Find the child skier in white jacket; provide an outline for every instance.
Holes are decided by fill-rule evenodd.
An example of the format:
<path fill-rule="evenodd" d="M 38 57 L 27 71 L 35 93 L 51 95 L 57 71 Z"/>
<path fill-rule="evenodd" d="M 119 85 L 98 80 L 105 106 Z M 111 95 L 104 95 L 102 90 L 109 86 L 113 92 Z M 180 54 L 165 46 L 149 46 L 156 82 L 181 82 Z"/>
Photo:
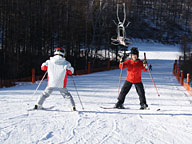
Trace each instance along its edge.
<path fill-rule="evenodd" d="M 76 110 L 75 104 L 73 98 L 66 88 L 67 82 L 67 75 L 72 75 L 74 72 L 74 68 L 70 66 L 72 65 L 64 58 L 64 49 L 60 48 L 56 48 L 54 53 L 54 57 L 50 57 L 50 60 L 48 60 L 44 63 L 42 64 L 41 69 L 45 71 L 48 71 L 47 77 L 48 79 L 47 87 L 39 98 L 36 105 L 35 105 L 34 109 L 41 109 L 45 99 L 49 97 L 53 90 L 57 88 L 60 92 L 62 96 L 67 98 L 70 99 L 73 111 L 77 111 Z"/>

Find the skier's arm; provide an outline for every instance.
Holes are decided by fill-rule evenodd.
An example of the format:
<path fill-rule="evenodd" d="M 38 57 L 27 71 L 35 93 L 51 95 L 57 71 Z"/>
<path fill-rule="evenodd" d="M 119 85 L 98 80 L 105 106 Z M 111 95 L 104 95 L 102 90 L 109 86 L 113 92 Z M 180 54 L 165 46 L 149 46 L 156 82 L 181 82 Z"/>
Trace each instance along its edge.
<path fill-rule="evenodd" d="M 41 70 L 46 71 L 48 68 L 48 61 L 44 62 L 41 66 Z"/>
<path fill-rule="evenodd" d="M 129 67 L 128 66 L 128 61 L 126 61 L 124 62 L 119 64 L 119 68 L 122 69 Z"/>
<path fill-rule="evenodd" d="M 70 62 L 67 66 L 67 73 L 68 75 L 72 75 L 74 73 L 74 69 L 71 65 Z"/>

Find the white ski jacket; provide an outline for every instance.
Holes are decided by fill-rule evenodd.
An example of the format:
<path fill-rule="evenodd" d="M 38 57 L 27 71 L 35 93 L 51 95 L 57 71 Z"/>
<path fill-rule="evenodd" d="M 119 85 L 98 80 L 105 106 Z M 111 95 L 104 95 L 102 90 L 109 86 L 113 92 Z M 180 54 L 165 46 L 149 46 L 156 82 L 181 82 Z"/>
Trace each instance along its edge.
<path fill-rule="evenodd" d="M 47 70 L 48 72 L 48 76 L 47 74 L 48 81 L 47 85 L 50 87 L 66 88 L 67 82 L 67 74 L 72 75 L 74 72 L 74 68 L 72 67 L 71 66 L 70 62 L 69 62 L 62 57 L 62 56 L 57 55 L 53 57 L 50 57 L 50 60 L 48 60 L 44 63 L 42 64 L 41 69 L 45 71 Z"/>

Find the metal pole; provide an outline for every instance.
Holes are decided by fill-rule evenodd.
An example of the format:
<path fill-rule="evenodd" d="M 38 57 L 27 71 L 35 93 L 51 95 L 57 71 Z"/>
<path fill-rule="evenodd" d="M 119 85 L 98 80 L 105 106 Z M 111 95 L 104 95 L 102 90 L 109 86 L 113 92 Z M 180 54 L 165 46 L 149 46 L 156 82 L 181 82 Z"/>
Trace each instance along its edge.
<path fill-rule="evenodd" d="M 47 73 L 47 71 L 46 71 L 40 82 L 35 91 L 33 94 L 33 97 L 35 95 L 38 89 L 45 77 Z"/>
<path fill-rule="evenodd" d="M 119 81 L 118 94 L 117 98 L 118 97 L 119 97 L 120 86 L 121 82 L 122 70 L 123 69 L 121 69 Z"/>
<path fill-rule="evenodd" d="M 118 90 L 118 94 L 117 99 L 119 96 L 120 87 L 122 74 L 123 66 L 123 62 L 122 64 L 122 68 L 120 73 L 119 84 Z M 120 64 L 122 62 L 122 58 L 120 56 Z"/>
<path fill-rule="evenodd" d="M 146 66 L 147 66 L 147 69 L 151 78 L 155 88 L 158 95 L 159 97 L 160 95 L 158 91 L 155 83 L 151 73 L 148 67 L 148 63 Z M 144 58 L 146 61 L 146 53 L 144 53 Z"/>
<path fill-rule="evenodd" d="M 76 86 L 73 76 L 71 75 L 73 83 L 75 88 L 80 102 L 83 110 L 84 110 L 84 108 L 81 100 Z"/>

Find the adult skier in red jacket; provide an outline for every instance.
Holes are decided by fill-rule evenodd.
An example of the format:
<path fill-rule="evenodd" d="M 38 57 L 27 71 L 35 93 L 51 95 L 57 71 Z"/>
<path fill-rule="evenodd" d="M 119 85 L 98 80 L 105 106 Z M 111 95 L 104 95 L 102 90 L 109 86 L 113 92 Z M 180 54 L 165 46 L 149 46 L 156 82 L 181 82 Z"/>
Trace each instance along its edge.
<path fill-rule="evenodd" d="M 140 109 L 147 109 L 148 107 L 147 103 L 146 102 L 145 92 L 144 89 L 143 84 L 141 79 L 141 75 L 142 71 L 146 72 L 148 70 L 144 67 L 146 67 L 146 59 L 144 62 L 139 59 L 138 60 L 139 54 L 139 52 L 137 48 L 133 47 L 131 50 L 131 59 L 128 60 L 124 62 L 119 64 L 119 68 L 122 69 L 128 68 L 127 69 L 127 75 L 126 80 L 122 88 L 118 98 L 118 102 L 115 104 L 115 108 L 124 108 L 123 104 L 126 96 L 130 90 L 133 84 L 134 84 L 137 92 L 139 96 L 140 104 L 141 105 Z"/>

